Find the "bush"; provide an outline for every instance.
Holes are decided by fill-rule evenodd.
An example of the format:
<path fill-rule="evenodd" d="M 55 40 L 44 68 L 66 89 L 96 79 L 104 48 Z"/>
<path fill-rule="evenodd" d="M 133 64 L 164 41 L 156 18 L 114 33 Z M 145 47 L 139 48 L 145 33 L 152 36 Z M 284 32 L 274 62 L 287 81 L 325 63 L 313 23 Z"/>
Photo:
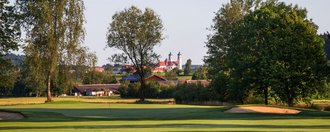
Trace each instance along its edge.
<path fill-rule="evenodd" d="M 161 84 L 159 96 L 159 98 L 173 98 L 174 96 L 175 89 L 175 85 L 173 84 Z"/>
<path fill-rule="evenodd" d="M 146 97 L 149 98 L 158 98 L 159 96 L 160 90 L 161 92 L 160 87 L 162 86 L 158 83 L 160 82 L 152 81 L 150 83 L 149 81 L 146 85 L 145 91 L 144 92 Z"/>
<path fill-rule="evenodd" d="M 129 81 L 125 81 L 124 84 L 123 82 L 119 88 L 120 97 L 123 98 L 128 98 L 128 89 Z"/>
<path fill-rule="evenodd" d="M 173 98 L 174 88 L 175 88 L 174 85 L 170 84 L 160 84 L 159 82 L 151 81 L 152 82 L 147 82 L 146 87 L 144 90 L 145 96 L 147 98 Z M 119 89 L 119 91 L 121 98 L 137 98 L 141 95 L 140 94 L 139 90 L 141 86 L 139 82 L 134 83 L 130 83 L 127 81 L 123 83 L 122 83 Z"/>
<path fill-rule="evenodd" d="M 183 103 L 200 102 L 216 100 L 216 96 L 215 92 L 211 89 L 207 87 L 205 87 L 199 84 L 184 84 L 180 85 L 177 85 L 176 89 L 175 90 L 174 96 L 176 103 Z"/>

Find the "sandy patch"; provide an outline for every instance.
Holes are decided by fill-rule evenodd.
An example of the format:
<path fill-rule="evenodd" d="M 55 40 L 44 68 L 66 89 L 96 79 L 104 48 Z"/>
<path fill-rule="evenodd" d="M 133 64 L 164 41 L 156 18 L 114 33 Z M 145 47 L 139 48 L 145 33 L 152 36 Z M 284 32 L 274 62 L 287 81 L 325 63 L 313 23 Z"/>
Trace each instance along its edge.
<path fill-rule="evenodd" d="M 21 114 L 17 113 L 4 112 L 0 112 L 0 120 L 8 120 L 21 119 L 25 117 Z"/>
<path fill-rule="evenodd" d="M 258 106 L 252 107 L 253 106 L 249 107 L 235 107 L 224 112 L 233 113 L 264 113 L 281 114 L 297 114 L 301 112 L 302 111 L 297 110 L 281 108 L 272 107 Z"/>

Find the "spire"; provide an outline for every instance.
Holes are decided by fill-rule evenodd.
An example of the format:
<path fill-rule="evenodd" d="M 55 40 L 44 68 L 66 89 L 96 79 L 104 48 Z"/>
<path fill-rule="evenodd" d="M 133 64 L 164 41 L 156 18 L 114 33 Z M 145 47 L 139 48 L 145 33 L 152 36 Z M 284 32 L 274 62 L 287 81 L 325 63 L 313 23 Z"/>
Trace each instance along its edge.
<path fill-rule="evenodd" d="M 169 56 L 168 60 L 169 58 L 169 62 L 172 62 L 172 53 L 170 52 Z"/>

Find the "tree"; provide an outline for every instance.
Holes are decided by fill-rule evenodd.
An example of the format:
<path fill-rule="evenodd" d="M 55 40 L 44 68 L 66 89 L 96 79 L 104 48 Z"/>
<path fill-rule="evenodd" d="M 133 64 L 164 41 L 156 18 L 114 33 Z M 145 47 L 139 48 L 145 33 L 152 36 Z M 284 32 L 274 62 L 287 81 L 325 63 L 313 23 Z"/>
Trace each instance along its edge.
<path fill-rule="evenodd" d="M 0 3 L 0 94 L 3 95 L 8 95 L 14 86 L 16 78 L 18 72 L 14 65 L 10 64 L 12 63 L 6 59 L 2 58 L 6 55 L 12 50 L 18 50 L 18 40 L 20 36 L 20 27 L 18 22 L 19 18 L 17 14 L 16 15 L 14 11 L 15 11 L 13 6 L 9 5 L 9 4 L 8 0 L 1 0 Z"/>
<path fill-rule="evenodd" d="M 208 72 L 208 68 L 205 66 L 201 66 L 203 67 L 198 68 L 196 72 L 193 74 L 192 79 L 193 80 L 204 80 L 208 79 L 208 74 L 207 76 Z"/>
<path fill-rule="evenodd" d="M 27 45 L 25 51 L 27 58 L 27 62 L 29 69 L 36 72 L 31 72 L 31 76 L 34 78 L 39 78 L 37 81 L 40 87 L 44 87 L 45 82 L 47 85 L 47 101 L 51 101 L 51 90 L 52 83 L 56 82 L 56 78 L 58 74 L 59 65 L 63 65 L 67 66 L 69 64 L 75 63 L 74 56 L 79 51 L 80 45 L 84 38 L 84 30 L 83 26 L 84 22 L 84 14 L 83 16 L 84 5 L 82 0 L 67 0 L 55 1 L 51 0 L 37 1 L 18 0 L 16 4 L 23 19 L 24 26 L 27 33 Z M 33 67 L 39 67 L 33 70 Z"/>
<path fill-rule="evenodd" d="M 10 50 L 18 50 L 18 44 L 17 42 L 20 36 L 20 26 L 18 22 L 19 18 L 17 14 L 15 14 L 15 11 L 13 6 L 9 5 L 9 4 L 8 0 L 1 0 L 0 3 L 0 22 L 1 20 L 0 27 L 0 59 L 2 59 L 2 56 L 8 53 L 9 53 Z"/>
<path fill-rule="evenodd" d="M 184 71 L 184 75 L 191 75 L 192 72 L 192 68 L 191 63 L 192 63 L 191 59 L 188 59 L 185 65 Z"/>
<path fill-rule="evenodd" d="M 114 67 L 114 66 L 110 64 L 106 64 L 102 66 L 105 70 L 105 71 L 110 72 L 112 72 Z"/>
<path fill-rule="evenodd" d="M 177 74 L 175 69 L 170 70 L 172 71 L 166 71 L 165 74 L 166 79 L 171 80 L 177 80 L 178 78 L 177 79 Z"/>
<path fill-rule="evenodd" d="M 230 44 L 229 40 L 233 37 L 233 31 L 236 27 L 240 25 L 240 24 L 244 18 L 249 12 L 258 8 L 260 4 L 261 0 L 231 0 L 228 4 L 222 5 L 220 9 L 216 12 L 213 20 L 213 24 L 209 30 L 213 33 L 207 36 L 208 40 L 206 43 L 206 47 L 208 48 L 207 55 L 204 59 L 204 61 L 208 67 L 208 75 L 211 80 L 211 87 L 215 89 L 218 93 L 220 97 L 221 101 L 224 101 L 228 98 L 230 89 L 232 90 L 236 88 L 236 87 L 229 87 L 229 74 L 231 70 L 227 65 L 227 56 Z M 244 95 L 238 95 L 239 98 L 244 97 Z M 243 100 L 242 98 L 238 100 Z"/>
<path fill-rule="evenodd" d="M 114 55 L 113 60 L 119 60 L 124 63 L 129 62 L 132 64 L 140 78 L 141 87 L 139 91 L 140 91 L 140 100 L 144 102 L 144 90 L 146 87 L 145 79 L 146 71 L 146 67 L 152 67 L 156 65 L 158 61 L 159 55 L 153 51 L 153 47 L 161 43 L 162 37 L 163 26 L 160 18 L 152 9 L 148 8 L 145 9 L 144 12 L 134 6 L 128 8 L 113 15 L 112 20 L 108 29 L 107 36 L 107 45 L 111 48 L 115 48 L 120 50 L 124 53 Z"/>
<path fill-rule="evenodd" d="M 321 35 L 321 36 L 325 41 L 324 50 L 326 54 L 328 60 L 330 60 L 330 33 L 328 32 Z"/>
<path fill-rule="evenodd" d="M 230 76 L 232 81 L 231 84 L 241 86 L 242 90 L 254 90 L 265 95 L 265 104 L 268 104 L 268 95 L 270 90 L 275 92 L 276 96 L 282 101 L 288 104 L 288 106 L 293 106 L 295 102 L 302 100 L 307 102 L 311 96 L 324 88 L 325 80 L 325 74 L 319 72 L 319 67 L 323 67 L 326 65 L 325 56 L 323 50 L 323 45 L 324 41 L 317 35 L 317 27 L 313 22 L 307 19 L 307 11 L 291 5 L 286 5 L 282 2 L 272 1 L 263 4 L 260 8 L 247 15 L 242 23 L 234 31 L 233 38 L 228 42 L 231 42 L 228 53 L 229 66 L 231 70 Z"/>

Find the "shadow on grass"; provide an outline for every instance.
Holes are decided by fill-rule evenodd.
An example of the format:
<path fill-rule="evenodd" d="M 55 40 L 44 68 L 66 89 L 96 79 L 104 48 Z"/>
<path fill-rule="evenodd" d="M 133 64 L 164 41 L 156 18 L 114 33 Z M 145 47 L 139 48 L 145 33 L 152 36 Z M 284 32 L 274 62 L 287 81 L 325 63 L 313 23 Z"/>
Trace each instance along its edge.
<path fill-rule="evenodd" d="M 20 120 L 8 120 L 4 122 L 38 122 L 79 121 L 109 121 L 142 120 L 189 120 L 193 119 L 208 120 L 265 120 L 288 119 L 330 119 L 330 112 L 310 111 L 303 111 L 296 115 L 265 114 L 251 113 L 224 113 L 223 111 L 228 108 L 224 107 L 217 108 L 94 108 L 70 109 L 40 108 L 11 108 L 7 110 L 13 111 L 22 112 L 27 118 Z"/>
<path fill-rule="evenodd" d="M 247 128 L 254 129 L 252 128 L 259 129 L 291 129 L 295 128 L 300 129 L 330 129 L 330 125 L 315 125 L 311 126 L 305 125 L 252 125 L 232 124 L 153 124 L 149 125 L 94 125 L 74 126 L 12 126 L 0 127 L 3 130 L 10 130 L 31 129 L 111 129 L 138 128 L 158 128 L 156 129 L 163 128 L 212 128 Z"/>

